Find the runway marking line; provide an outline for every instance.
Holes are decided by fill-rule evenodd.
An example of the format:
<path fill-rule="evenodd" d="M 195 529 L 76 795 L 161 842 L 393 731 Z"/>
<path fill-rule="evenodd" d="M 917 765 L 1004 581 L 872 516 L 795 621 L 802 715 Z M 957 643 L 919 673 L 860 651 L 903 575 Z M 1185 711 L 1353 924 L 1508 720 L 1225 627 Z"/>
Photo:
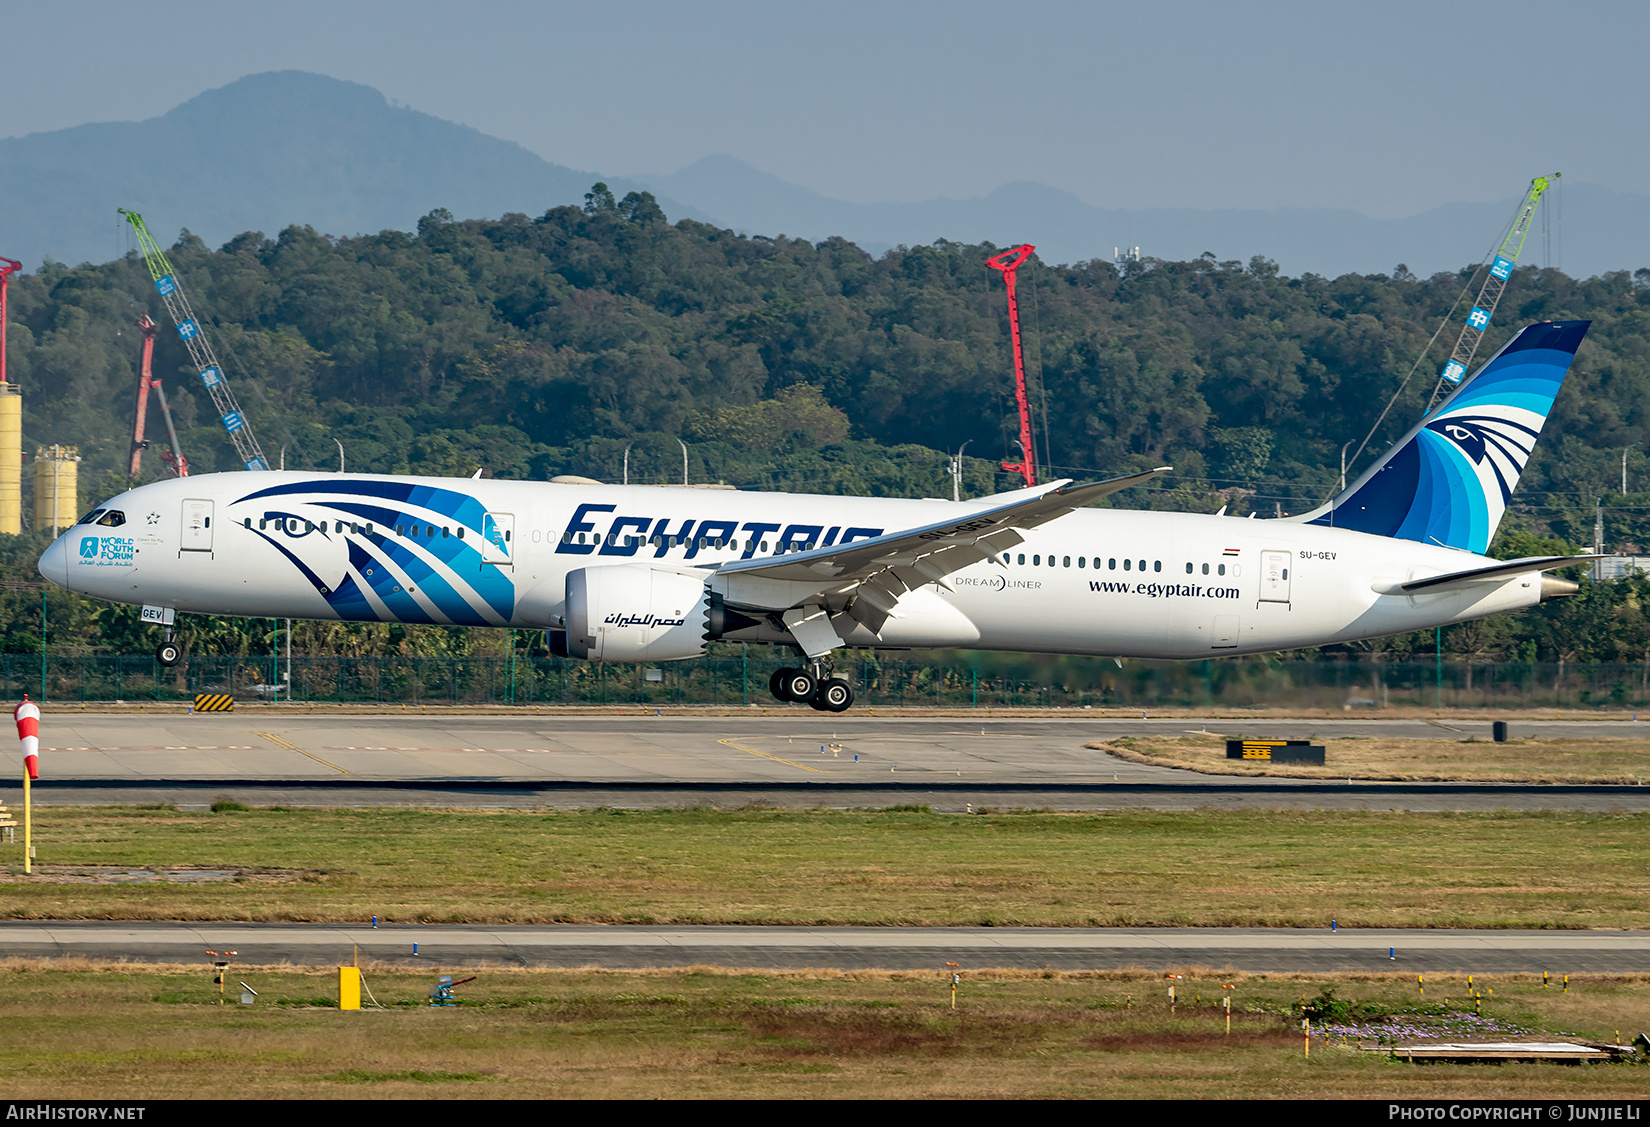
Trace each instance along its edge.
<path fill-rule="evenodd" d="M 751 754 L 803 770 L 815 773 L 829 773 L 813 767 L 802 764 L 744 746 L 732 739 L 719 739 L 720 743 Z"/>
<path fill-rule="evenodd" d="M 1462 732 L 1463 730 L 1440 722 L 1435 720 L 1426 720 L 1425 722 L 1436 727 L 1453 732 Z"/>
<path fill-rule="evenodd" d="M 282 748 L 294 751 L 309 758 L 342 774 L 349 774 L 349 771 L 337 765 L 312 754 L 283 738 L 279 734 L 271 732 L 255 732 L 254 734 L 271 742 Z"/>

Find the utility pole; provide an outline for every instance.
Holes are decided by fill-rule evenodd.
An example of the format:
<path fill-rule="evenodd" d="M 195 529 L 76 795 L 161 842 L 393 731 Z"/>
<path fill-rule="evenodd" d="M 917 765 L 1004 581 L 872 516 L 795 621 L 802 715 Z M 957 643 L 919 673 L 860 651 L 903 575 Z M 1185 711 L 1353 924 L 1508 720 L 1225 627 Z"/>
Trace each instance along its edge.
<path fill-rule="evenodd" d="M 960 483 L 962 475 L 962 459 L 964 450 L 971 440 L 967 440 L 960 447 L 955 458 L 948 463 L 948 469 L 953 481 L 953 502 L 960 501 Z"/>
<path fill-rule="evenodd" d="M 623 472 L 622 483 L 628 486 L 628 469 L 629 455 L 633 444 L 627 444 L 623 457 Z"/>
<path fill-rule="evenodd" d="M 1595 517 L 1593 539 L 1593 553 L 1602 555 L 1603 545 L 1602 502 L 1600 498 L 1595 500 Z M 1602 560 L 1594 560 L 1593 565 L 1593 577 L 1595 581 L 1602 581 Z"/>
<path fill-rule="evenodd" d="M 677 438 L 678 443 L 682 447 L 683 457 L 683 486 L 689 485 L 688 474 L 688 448 L 686 443 Z"/>

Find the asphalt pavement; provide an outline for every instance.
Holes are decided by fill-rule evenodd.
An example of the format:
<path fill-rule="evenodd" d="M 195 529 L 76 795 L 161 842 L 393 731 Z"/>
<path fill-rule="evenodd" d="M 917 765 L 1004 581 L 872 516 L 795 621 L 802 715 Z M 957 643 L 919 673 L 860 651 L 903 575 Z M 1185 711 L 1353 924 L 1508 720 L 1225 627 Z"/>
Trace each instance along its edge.
<path fill-rule="evenodd" d="M 0 921 L 0 952 L 13 957 L 66 957 L 170 963 L 207 963 L 211 952 L 232 952 L 237 964 L 329 966 L 352 963 L 449 970 L 471 966 L 599 967 L 620 968 L 711 966 L 741 968 L 943 969 L 948 962 L 969 968 L 1142 969 L 1152 972 L 1197 967 L 1254 972 L 1549 973 L 1553 974 L 1650 972 L 1650 933 L 1622 931 L 1497 931 L 1385 929 L 1011 928 L 711 927 L 581 926 L 355 925 L 53 921 Z"/>
<path fill-rule="evenodd" d="M 253 804 L 330 805 L 576 806 L 776 805 L 858 807 L 920 802 L 940 810 L 997 807 L 1072 809 L 1297 808 L 1407 810 L 1576 810 L 1635 812 L 1650 809 L 1650 787 L 1360 782 L 1217 776 L 1120 760 L 1085 744 L 1119 736 L 1193 732 L 1252 737 L 1332 739 L 1359 736 L 1453 740 L 1489 735 L 1489 722 L 1355 719 L 1212 721 L 1105 716 L 1053 718 L 819 716 L 799 709 L 732 717 L 624 716 L 396 714 L 378 715 L 96 714 L 47 710 L 42 722 L 42 779 L 33 792 L 40 803 L 170 803 L 190 808 L 225 796 Z M 1636 737 L 1640 725 L 1626 721 L 1518 721 L 1515 735 L 1561 738 Z M 4 778 L 0 797 L 21 784 Z"/>

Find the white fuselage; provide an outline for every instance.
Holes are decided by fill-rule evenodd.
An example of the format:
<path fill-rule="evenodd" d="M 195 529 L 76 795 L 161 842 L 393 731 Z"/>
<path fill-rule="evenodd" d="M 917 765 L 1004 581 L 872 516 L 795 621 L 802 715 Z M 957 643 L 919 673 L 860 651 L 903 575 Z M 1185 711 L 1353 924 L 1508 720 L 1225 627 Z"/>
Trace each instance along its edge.
<path fill-rule="evenodd" d="M 76 525 L 41 557 L 41 572 L 55 584 L 101 599 L 198 614 L 527 627 L 558 626 L 568 571 L 610 565 L 656 564 L 678 572 L 768 555 L 804 544 L 842 543 L 944 520 L 988 504 L 652 487 L 272 472 L 205 475 L 145 485 L 104 503 L 123 523 Z M 1188 659 L 1314 646 L 1413 630 L 1531 606 L 1541 599 L 1539 572 L 1426 596 L 1395 593 L 1399 583 L 1490 563 L 1468 552 L 1289 521 L 1093 508 L 1081 509 L 1023 533 L 1024 544 L 906 595 L 878 637 L 860 629 L 848 643 L 897 647 L 955 646 L 1017 651 Z M 779 641 L 785 636 L 766 623 L 731 637 Z"/>

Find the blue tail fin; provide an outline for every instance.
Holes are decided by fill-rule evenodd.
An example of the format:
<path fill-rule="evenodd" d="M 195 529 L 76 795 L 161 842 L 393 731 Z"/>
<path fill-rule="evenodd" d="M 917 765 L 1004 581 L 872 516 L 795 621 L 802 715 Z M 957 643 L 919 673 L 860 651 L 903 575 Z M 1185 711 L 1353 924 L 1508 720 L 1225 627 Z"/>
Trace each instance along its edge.
<path fill-rule="evenodd" d="M 1326 506 L 1293 519 L 1303 522 L 1459 548 L 1482 554 L 1492 539 L 1590 321 L 1564 321 L 1527 326 L 1427 418 L 1411 430 L 1349 488 Z"/>

